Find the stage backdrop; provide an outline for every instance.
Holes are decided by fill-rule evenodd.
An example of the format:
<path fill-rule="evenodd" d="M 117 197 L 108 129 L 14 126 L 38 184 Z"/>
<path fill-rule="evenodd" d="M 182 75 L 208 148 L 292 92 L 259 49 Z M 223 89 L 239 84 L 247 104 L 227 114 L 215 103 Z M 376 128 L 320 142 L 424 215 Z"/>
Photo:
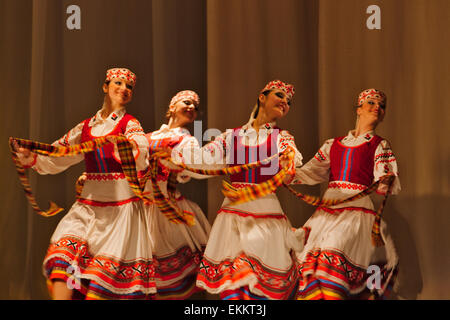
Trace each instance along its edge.
<path fill-rule="evenodd" d="M 278 124 L 292 133 L 306 163 L 327 138 L 346 134 L 355 124 L 354 99 L 361 90 L 374 86 L 388 95 L 387 114 L 377 133 L 390 141 L 399 163 L 402 191 L 398 196 L 389 198 L 385 215 L 397 247 L 401 265 L 397 299 L 450 299 L 449 216 L 449 123 L 450 103 L 445 94 L 450 81 L 449 35 L 450 25 L 450 2 L 446 0 L 171 0 L 94 0 L 0 0 L 0 59 L 1 75 L 0 166 L 2 181 L 0 185 L 0 299 L 48 299 L 41 265 L 52 233 L 64 213 L 51 218 L 40 217 L 30 209 L 11 160 L 7 141 L 10 136 L 53 142 L 81 121 L 93 115 L 101 107 L 103 96 L 101 88 L 106 69 L 115 66 L 127 67 L 136 72 L 138 79 L 133 101 L 127 110 L 139 119 L 146 132 L 158 129 L 165 120 L 164 116 L 171 96 L 181 89 L 193 89 L 199 93 L 203 133 L 208 127 L 223 130 L 246 124 L 259 91 L 269 81 L 277 78 L 295 85 L 296 92 L 290 114 Z M 42 207 L 51 199 L 68 210 L 74 201 L 74 183 L 84 169 L 81 163 L 56 176 L 30 175 L 32 186 Z M 201 205 L 212 224 L 223 199 L 220 189 L 221 179 L 215 178 L 208 181 L 194 181 L 181 187 L 185 195 Z M 315 210 L 282 189 L 278 194 L 286 213 L 294 226 L 301 226 Z M 325 186 L 298 186 L 298 190 L 319 195 Z M 197 298 L 214 299 L 218 297 L 204 294 Z"/>

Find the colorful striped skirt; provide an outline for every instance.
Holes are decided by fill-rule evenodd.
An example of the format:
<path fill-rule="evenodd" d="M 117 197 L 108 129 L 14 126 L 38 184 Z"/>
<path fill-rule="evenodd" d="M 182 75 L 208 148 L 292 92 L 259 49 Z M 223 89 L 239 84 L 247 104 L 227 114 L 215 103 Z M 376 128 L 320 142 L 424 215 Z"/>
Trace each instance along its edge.
<path fill-rule="evenodd" d="M 283 300 L 288 299 L 297 284 L 298 277 L 296 259 L 294 251 L 302 251 L 305 233 L 293 231 L 289 221 L 282 211 L 275 194 L 271 194 L 263 198 L 253 201 L 234 206 L 228 205 L 226 199 L 215 220 L 205 252 L 202 260 L 197 278 L 197 285 L 213 294 L 219 294 L 223 297 L 244 299 L 261 297 L 266 299 Z"/>
<path fill-rule="evenodd" d="M 148 232 L 146 218 L 141 201 L 134 201 L 114 206 L 94 206 L 77 201 L 59 223 L 52 237 L 43 265 L 43 269 L 51 295 L 53 281 L 65 281 L 69 288 L 74 290 L 73 296 L 84 299 L 148 299 L 156 292 L 155 269 Z"/>
<path fill-rule="evenodd" d="M 353 207 L 345 207 L 340 209 L 318 208 L 305 225 L 312 229 L 303 253 L 297 255 L 299 266 L 299 286 L 297 298 L 301 300 L 306 299 L 325 299 L 329 300 L 344 299 L 383 299 L 387 297 L 395 282 L 398 266 L 398 259 L 393 242 L 386 230 L 386 224 L 382 220 L 381 229 L 385 246 L 375 247 L 371 242 L 371 229 L 376 213 L 370 209 Z"/>

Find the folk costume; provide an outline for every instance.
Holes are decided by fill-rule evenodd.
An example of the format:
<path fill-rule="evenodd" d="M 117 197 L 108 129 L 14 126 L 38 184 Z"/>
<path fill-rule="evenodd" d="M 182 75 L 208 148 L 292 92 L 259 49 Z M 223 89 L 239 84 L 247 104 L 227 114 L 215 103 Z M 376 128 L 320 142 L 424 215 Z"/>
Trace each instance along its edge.
<path fill-rule="evenodd" d="M 172 222 L 163 215 L 157 205 L 152 201 L 145 201 L 145 208 L 147 216 L 152 246 L 153 259 L 155 263 L 155 279 L 157 290 L 156 299 L 185 299 L 198 290 L 195 284 L 199 266 L 208 238 L 211 227 L 200 207 L 195 203 L 184 197 L 177 189 L 172 196 L 176 199 L 176 204 L 181 210 L 189 212 L 194 216 L 194 224 L 191 226 L 181 223 L 176 224 Z M 158 148 L 171 147 L 173 156 L 175 161 L 181 161 L 177 154 L 184 148 L 198 148 L 198 143 L 196 138 L 190 135 L 189 130 L 179 127 L 170 129 L 168 125 L 163 124 L 159 130 L 146 134 L 149 144 L 151 154 Z M 163 163 L 159 163 L 157 181 L 159 187 L 166 197 L 168 197 L 168 182 L 171 169 Z M 182 99 L 190 99 L 198 104 L 200 99 L 195 92 L 188 90 L 180 92 L 172 98 L 170 105 L 174 105 Z M 191 177 L 180 170 L 177 174 L 177 181 L 181 183 L 187 183 Z M 152 184 L 147 182 L 144 191 L 151 199 L 153 195 Z"/>
<path fill-rule="evenodd" d="M 148 235 L 147 221 L 142 202 L 131 190 L 122 170 L 120 159 L 114 151 L 114 144 L 107 144 L 101 148 L 84 155 L 56 158 L 35 155 L 28 159 L 22 159 L 22 163 L 26 164 L 40 174 L 56 174 L 84 160 L 86 168 L 84 187 L 76 202 L 65 216 L 60 221 L 51 238 L 49 247 L 43 263 L 43 270 L 51 293 L 53 279 L 65 281 L 73 290 L 73 299 L 144 299 L 156 291 L 150 239 Z M 129 114 L 123 108 L 110 114 L 107 118 L 103 118 L 101 109 L 94 116 L 83 121 L 69 131 L 60 139 L 54 142 L 55 146 L 67 146 L 76 145 L 100 137 L 116 135 L 124 135 L 133 145 L 133 154 L 138 169 L 144 169 L 147 164 L 148 141 L 138 120 Z M 121 67 L 107 70 L 105 82 L 121 79 L 126 80 L 134 85 L 137 76 L 129 70 Z"/>
<path fill-rule="evenodd" d="M 268 195 L 245 203 L 233 204 L 230 199 L 225 198 L 214 222 L 197 278 L 197 285 L 213 294 L 220 294 L 221 299 L 288 299 L 297 282 L 296 263 L 294 251 L 302 251 L 305 232 L 301 228 L 294 232 L 288 219 L 283 211 L 275 192 Z M 300 167 L 303 158 L 295 145 L 294 138 L 288 132 L 277 127 L 275 123 L 267 123 L 261 126 L 258 133 L 251 127 L 254 120 L 253 114 L 250 121 L 243 126 L 226 132 L 219 136 L 202 150 L 215 168 L 250 163 L 268 158 L 290 147 L 295 151 L 295 165 Z M 274 176 L 279 170 L 278 158 L 274 158 L 271 162 L 260 167 L 229 176 L 232 186 L 238 188 L 263 182 Z M 295 88 L 280 81 L 272 81 L 261 92 L 275 88 L 283 90 L 291 100 Z"/>
<path fill-rule="evenodd" d="M 382 298 L 390 291 L 397 271 L 398 258 L 392 239 L 388 233 L 385 222 L 381 220 L 380 232 L 385 246 L 377 247 L 371 242 L 371 234 L 376 214 L 373 203 L 369 195 L 353 201 L 329 207 L 319 207 L 305 224 L 311 231 L 303 252 L 298 254 L 300 279 L 297 299 L 349 299 Z M 376 192 L 383 195 L 387 193 L 396 194 L 400 191 L 397 163 L 388 141 L 370 131 L 357 136 L 351 131 L 345 136 L 327 140 L 312 159 L 302 167 L 296 170 L 296 176 L 293 182 L 312 185 L 328 181 L 328 187 L 323 196 L 324 199 L 346 199 L 361 192 L 387 174 L 393 174 L 395 178 L 390 189 L 384 184 L 380 184 Z M 367 98 L 374 97 L 386 100 L 385 94 L 372 88 L 362 92 L 358 98 L 358 106 L 362 105 Z M 379 274 L 378 285 L 370 282 L 369 277 L 375 272 Z"/>

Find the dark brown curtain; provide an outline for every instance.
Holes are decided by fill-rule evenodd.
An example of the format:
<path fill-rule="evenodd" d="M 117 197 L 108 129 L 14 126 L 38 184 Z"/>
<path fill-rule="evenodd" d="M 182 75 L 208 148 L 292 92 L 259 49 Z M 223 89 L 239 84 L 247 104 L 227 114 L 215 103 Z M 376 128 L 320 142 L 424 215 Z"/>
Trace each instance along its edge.
<path fill-rule="evenodd" d="M 215 128 L 223 130 L 240 126 L 247 121 L 260 89 L 269 81 L 277 78 L 295 85 L 296 92 L 290 114 L 278 124 L 293 134 L 306 163 L 327 138 L 346 134 L 355 124 L 354 100 L 361 90 L 372 86 L 385 91 L 388 97 L 387 115 L 376 132 L 390 141 L 399 162 L 403 192 L 388 200 L 385 216 L 396 243 L 401 265 L 397 299 L 450 299 L 449 235 L 446 229 L 449 224 L 449 133 L 448 126 L 450 105 L 445 96 L 450 79 L 449 37 L 450 21 L 450 3 L 446 0 L 276 0 L 94 0 L 0 0 L 0 65 L 3 72 L 0 80 L 2 115 L 0 122 L 0 169 L 3 180 L 0 184 L 0 284 L 0 299 L 48 299 L 41 265 L 51 235 L 63 213 L 53 218 L 42 218 L 33 212 L 26 201 L 10 157 L 7 142 L 9 136 L 52 142 L 100 108 L 103 96 L 101 88 L 106 68 L 124 65 L 137 73 L 138 83 L 129 112 L 138 118 L 147 132 L 157 129 L 163 122 L 169 100 L 178 90 L 193 89 L 200 94 L 202 129 Z M 52 199 L 68 210 L 74 201 L 74 183 L 84 168 L 81 164 L 55 176 L 41 176 L 31 173 L 30 178 L 39 203 L 44 207 Z M 181 187 L 185 195 L 199 204 L 212 222 L 223 199 L 219 178 L 207 181 L 193 181 Z M 315 210 L 281 189 L 278 196 L 293 226 L 301 226 Z M 81 30 L 69 30 L 66 25 L 68 5 L 78 5 L 81 10 Z M 375 3 L 380 9 L 381 29 L 367 29 L 366 20 L 372 15 L 365 10 Z M 298 190 L 318 195 L 321 187 L 299 186 Z"/>

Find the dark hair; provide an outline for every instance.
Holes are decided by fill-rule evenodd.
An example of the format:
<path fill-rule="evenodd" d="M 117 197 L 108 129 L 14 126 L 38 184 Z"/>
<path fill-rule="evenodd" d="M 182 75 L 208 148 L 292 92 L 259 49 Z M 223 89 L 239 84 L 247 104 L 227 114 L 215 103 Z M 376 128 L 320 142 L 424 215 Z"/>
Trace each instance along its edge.
<path fill-rule="evenodd" d="M 260 106 L 259 96 L 258 94 L 257 103 L 257 108 L 254 114 L 254 118 L 256 119 L 257 115 L 258 115 Z M 272 91 L 272 90 L 273 89 L 270 89 L 266 90 L 260 93 L 263 94 L 266 96 Z"/>

